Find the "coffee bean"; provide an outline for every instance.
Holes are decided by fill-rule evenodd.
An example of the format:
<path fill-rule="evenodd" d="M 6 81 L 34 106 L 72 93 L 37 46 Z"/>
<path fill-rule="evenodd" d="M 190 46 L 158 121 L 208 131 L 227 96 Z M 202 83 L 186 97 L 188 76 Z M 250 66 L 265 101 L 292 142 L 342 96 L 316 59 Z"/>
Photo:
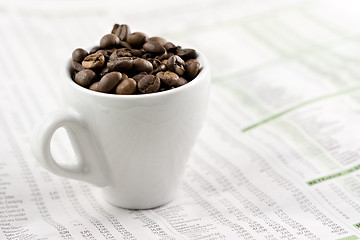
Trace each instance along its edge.
<path fill-rule="evenodd" d="M 138 74 L 133 77 L 133 79 L 137 82 L 139 82 L 141 78 L 142 78 L 146 75 L 148 74 L 146 72 L 142 72 Z"/>
<path fill-rule="evenodd" d="M 101 69 L 101 71 L 97 74 L 101 77 L 102 77 L 111 71 L 110 70 L 108 67 L 105 67 Z"/>
<path fill-rule="evenodd" d="M 90 86 L 91 83 L 95 80 L 96 76 L 96 75 L 92 70 L 88 69 L 84 69 L 76 74 L 74 80 L 77 84 L 81 86 L 86 87 Z"/>
<path fill-rule="evenodd" d="M 165 49 L 159 42 L 155 41 L 150 41 L 146 42 L 143 46 L 143 48 L 146 52 L 156 54 L 161 54 L 165 53 L 166 50 Z"/>
<path fill-rule="evenodd" d="M 99 82 L 99 81 L 95 82 L 89 87 L 89 89 L 95 91 L 99 91 L 97 90 Z"/>
<path fill-rule="evenodd" d="M 135 80 L 131 78 L 126 78 L 121 81 L 116 88 L 116 94 L 127 95 L 135 93 L 137 86 L 137 84 Z"/>
<path fill-rule="evenodd" d="M 130 44 L 124 41 L 120 41 L 118 45 L 118 47 L 131 49 L 132 48 Z"/>
<path fill-rule="evenodd" d="M 112 48 L 110 49 L 104 49 L 104 51 L 106 51 L 108 56 L 110 56 L 113 52 L 117 50 L 117 48 Z"/>
<path fill-rule="evenodd" d="M 176 73 L 169 71 L 165 71 L 167 72 L 159 72 L 155 75 L 161 80 L 161 82 L 170 87 L 178 86 L 177 85 L 177 83 L 179 79 L 179 77 Z"/>
<path fill-rule="evenodd" d="M 103 50 L 99 50 L 95 53 L 99 53 L 103 55 L 104 55 L 105 59 L 108 59 L 109 57 L 109 55 L 107 51 Z"/>
<path fill-rule="evenodd" d="M 183 59 L 193 59 L 197 58 L 197 54 L 195 50 L 193 49 L 184 49 L 181 48 L 177 49 L 177 50 L 176 54 Z"/>
<path fill-rule="evenodd" d="M 143 50 L 137 49 L 130 49 L 132 55 L 136 57 L 141 57 L 145 52 Z"/>
<path fill-rule="evenodd" d="M 153 59 L 152 63 L 153 67 L 153 69 L 154 69 L 158 68 L 161 64 L 161 61 L 158 59 Z"/>
<path fill-rule="evenodd" d="M 105 34 L 100 41 L 100 48 L 105 49 L 116 47 L 120 42 L 120 41 L 119 37 L 114 34 Z"/>
<path fill-rule="evenodd" d="M 167 42 L 167 44 L 166 42 L 164 46 L 167 52 L 170 52 L 175 53 L 176 51 L 176 47 L 173 43 L 169 42 Z"/>
<path fill-rule="evenodd" d="M 156 37 L 152 37 L 147 40 L 152 41 L 158 42 L 160 45 L 164 46 L 167 42 L 164 38 L 155 36 Z"/>
<path fill-rule="evenodd" d="M 139 32 L 131 33 L 128 25 L 124 24 L 114 24 L 111 34 L 107 34 L 100 39 L 100 46 L 93 47 L 88 53 L 82 48 L 75 49 L 72 53 L 72 61 L 69 68 L 71 78 L 79 85 L 89 88 L 91 90 L 116 94 L 126 94 L 149 93 L 167 90 L 184 85 L 196 77 L 200 70 L 200 64 L 196 60 L 197 54 L 195 50 L 178 46 L 161 37 L 154 37 L 148 38 L 146 34 Z M 97 79 L 101 80 L 97 82 L 93 82 Z"/>
<path fill-rule="evenodd" d="M 133 66 L 132 70 L 136 72 L 151 72 L 153 69 L 153 65 L 148 61 L 144 59 L 140 58 L 136 58 L 133 62 Z"/>
<path fill-rule="evenodd" d="M 156 55 L 157 54 L 147 52 L 147 53 L 144 54 L 140 57 L 147 60 L 148 60 L 155 57 Z"/>
<path fill-rule="evenodd" d="M 133 33 L 128 35 L 127 38 L 127 43 L 128 43 L 134 48 L 140 48 L 142 47 L 144 43 L 148 41 L 148 38 L 146 34 L 139 32 L 135 32 Z"/>
<path fill-rule="evenodd" d="M 191 60 L 186 61 L 185 66 L 185 76 L 190 80 L 194 79 L 198 74 L 199 72 L 200 67 L 200 63 L 198 62 L 194 59 L 189 59 Z"/>
<path fill-rule="evenodd" d="M 127 40 L 127 36 L 131 33 L 130 29 L 128 25 L 123 24 L 123 25 L 120 26 L 120 29 L 119 38 L 121 41 L 125 41 Z"/>
<path fill-rule="evenodd" d="M 72 61 L 71 64 L 71 68 L 72 72 L 76 73 L 84 69 L 82 65 L 79 63 L 75 61 Z"/>
<path fill-rule="evenodd" d="M 82 61 L 88 54 L 89 53 L 85 50 L 81 48 L 78 48 L 74 50 L 72 54 L 72 57 L 73 61 L 78 62 L 82 62 Z"/>
<path fill-rule="evenodd" d="M 100 49 L 100 46 L 94 46 L 94 48 L 93 46 L 89 52 L 91 54 L 95 53 L 96 52 Z"/>
<path fill-rule="evenodd" d="M 167 68 L 165 64 L 161 64 L 157 69 L 157 71 L 166 71 L 167 69 Z"/>
<path fill-rule="evenodd" d="M 123 73 L 121 73 L 122 75 L 121 81 L 127 78 L 128 78 L 127 74 Z"/>
<path fill-rule="evenodd" d="M 117 49 L 111 54 L 109 58 L 110 60 L 114 60 L 120 57 L 132 57 L 133 55 L 132 56 L 132 51 L 130 49 L 124 48 L 120 48 L 122 49 Z"/>
<path fill-rule="evenodd" d="M 132 67 L 134 63 L 133 59 L 130 57 L 122 57 L 118 58 L 111 60 L 107 63 L 107 67 L 108 67 L 110 71 L 117 71 L 124 72 L 129 71 Z"/>
<path fill-rule="evenodd" d="M 98 84 L 97 89 L 97 91 L 107 93 L 109 92 L 118 85 L 122 77 L 121 73 L 119 72 L 111 72 L 102 77 Z"/>
<path fill-rule="evenodd" d="M 120 35 L 118 34 L 120 31 L 119 27 L 120 29 L 120 25 L 118 24 L 114 24 L 113 28 L 111 32 L 113 34 L 118 35 L 116 36 Z"/>
<path fill-rule="evenodd" d="M 138 83 L 138 90 L 142 93 L 153 93 L 158 91 L 160 87 L 160 80 L 157 76 L 151 75 L 146 75 L 140 79 Z"/>
<path fill-rule="evenodd" d="M 179 87 L 188 83 L 188 81 L 184 78 L 182 77 L 181 76 L 177 82 L 177 86 L 176 84 L 175 87 Z"/>
<path fill-rule="evenodd" d="M 84 58 L 83 62 L 82 60 L 82 65 L 84 68 L 93 69 L 101 68 L 104 64 L 105 62 L 105 58 L 103 54 L 99 53 L 93 53 Z"/>
<path fill-rule="evenodd" d="M 118 36 L 121 41 L 126 41 L 128 33 L 129 34 L 130 34 L 130 30 L 129 26 L 125 24 L 119 25 L 120 24 L 115 24 L 113 28 L 112 33 Z"/>
<path fill-rule="evenodd" d="M 170 52 L 166 52 L 157 58 L 160 60 L 162 60 L 170 58 L 170 57 L 176 55 L 174 53 Z"/>
<path fill-rule="evenodd" d="M 184 69 L 185 62 L 177 55 L 175 55 L 171 57 L 167 60 L 167 68 L 171 71 L 175 72 L 176 73 L 180 76 L 182 76 L 185 72 L 185 67 Z"/>
<path fill-rule="evenodd" d="M 151 72 L 151 74 L 155 74 L 159 72 L 162 72 L 167 70 L 167 68 L 165 64 L 160 64 L 160 66 L 156 68 L 156 69 Z"/>

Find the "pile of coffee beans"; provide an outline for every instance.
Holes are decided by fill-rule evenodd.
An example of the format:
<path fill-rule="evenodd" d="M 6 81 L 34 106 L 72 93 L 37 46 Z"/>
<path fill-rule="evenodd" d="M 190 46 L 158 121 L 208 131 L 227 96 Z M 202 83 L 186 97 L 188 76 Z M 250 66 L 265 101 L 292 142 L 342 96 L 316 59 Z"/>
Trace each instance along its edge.
<path fill-rule="evenodd" d="M 81 48 L 75 49 L 72 54 L 72 61 L 70 71 L 72 79 L 79 85 L 94 91 L 113 94 L 142 94 L 153 93 L 172 89 L 183 85 L 193 80 L 198 74 L 200 70 L 200 63 L 196 60 L 197 54 L 194 49 L 184 48 L 177 46 L 161 37 L 149 37 L 145 34 L 141 32 L 135 32 L 131 33 L 129 26 L 124 24 L 123 25 L 115 24 L 112 30 L 111 34 L 107 34 L 101 38 L 99 46 L 95 46 L 88 52 Z"/>

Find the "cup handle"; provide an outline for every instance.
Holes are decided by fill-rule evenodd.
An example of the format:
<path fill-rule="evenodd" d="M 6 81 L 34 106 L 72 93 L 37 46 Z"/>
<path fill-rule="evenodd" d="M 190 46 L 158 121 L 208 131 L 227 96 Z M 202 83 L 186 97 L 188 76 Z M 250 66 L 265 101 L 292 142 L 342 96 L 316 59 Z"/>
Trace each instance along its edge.
<path fill-rule="evenodd" d="M 85 122 L 81 120 L 77 115 L 71 112 L 61 111 L 56 111 L 46 115 L 35 128 L 31 141 L 31 145 L 33 153 L 38 161 L 44 168 L 53 173 L 60 176 L 88 182 L 96 186 L 101 187 L 109 185 L 110 181 L 109 170 L 98 149 L 97 145 L 91 135 L 90 131 L 87 127 Z M 55 131 L 62 127 L 67 131 L 69 139 L 75 153 L 75 157 L 77 161 L 65 164 L 61 164 L 55 161 L 51 153 L 50 144 Z"/>

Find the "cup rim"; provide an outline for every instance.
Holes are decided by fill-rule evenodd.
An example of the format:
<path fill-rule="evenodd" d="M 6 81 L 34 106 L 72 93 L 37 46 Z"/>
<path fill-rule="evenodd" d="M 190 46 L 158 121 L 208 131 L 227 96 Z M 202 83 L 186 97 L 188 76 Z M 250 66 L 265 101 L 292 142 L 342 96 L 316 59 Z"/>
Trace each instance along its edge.
<path fill-rule="evenodd" d="M 84 94 L 88 94 L 96 97 L 110 99 L 140 99 L 153 98 L 157 96 L 164 96 L 179 93 L 185 91 L 198 83 L 203 79 L 205 79 L 207 74 L 210 70 L 209 64 L 206 58 L 202 53 L 202 52 L 194 48 L 190 45 L 177 41 L 169 41 L 176 45 L 185 48 L 190 48 L 195 49 L 198 55 L 197 60 L 200 64 L 200 71 L 194 79 L 187 83 L 179 87 L 159 92 L 142 94 L 132 94 L 128 95 L 114 94 L 99 92 L 90 90 L 77 84 L 71 77 L 69 73 L 70 63 L 71 65 L 71 60 L 70 60 L 66 69 L 67 84 L 84 93 Z"/>

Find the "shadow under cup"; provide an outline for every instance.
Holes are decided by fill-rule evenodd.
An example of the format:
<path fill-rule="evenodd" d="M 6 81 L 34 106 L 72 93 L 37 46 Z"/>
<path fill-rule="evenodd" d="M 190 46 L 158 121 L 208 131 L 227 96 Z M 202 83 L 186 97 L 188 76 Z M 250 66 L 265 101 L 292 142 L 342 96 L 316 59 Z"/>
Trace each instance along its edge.
<path fill-rule="evenodd" d="M 80 166 L 69 174 L 67 169 L 59 170 L 59 164 L 53 168 L 55 160 L 40 155 L 41 150 L 35 150 L 39 162 L 50 171 L 58 175 L 89 182 L 102 188 L 103 197 L 113 205 L 130 209 L 145 209 L 160 206 L 174 199 L 181 185 L 185 167 L 205 119 L 210 91 L 210 71 L 208 63 L 202 54 L 198 52 L 198 60 L 201 66 L 201 70 L 196 78 L 181 87 L 161 92 L 137 95 L 119 95 L 102 93 L 89 90 L 78 85 L 68 76 L 62 89 L 63 102 L 65 113 L 61 113 L 60 119 L 49 134 L 50 140 L 55 129 L 63 126 L 67 131 L 71 142 L 75 151 L 79 157 Z M 75 118 L 83 130 L 78 130 L 76 126 L 63 124 L 63 118 Z M 46 121 L 53 121 L 51 115 Z M 45 132 L 50 130 L 46 129 L 40 131 Z"/>

